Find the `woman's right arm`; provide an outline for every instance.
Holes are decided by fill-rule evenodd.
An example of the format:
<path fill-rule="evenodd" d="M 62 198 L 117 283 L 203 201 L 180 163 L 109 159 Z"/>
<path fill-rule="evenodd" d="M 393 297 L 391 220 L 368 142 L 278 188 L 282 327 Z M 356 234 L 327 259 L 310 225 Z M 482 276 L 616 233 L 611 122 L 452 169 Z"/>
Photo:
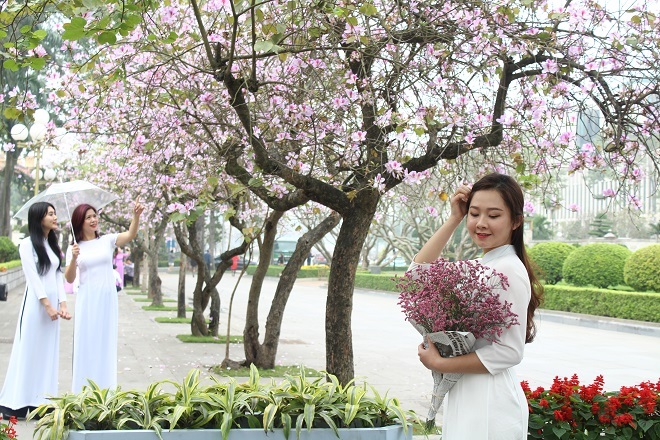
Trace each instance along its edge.
<path fill-rule="evenodd" d="M 47 313 L 52 320 L 56 320 L 58 316 L 58 312 L 51 304 L 47 296 L 44 285 L 38 272 L 36 256 L 31 240 L 23 240 L 19 248 L 19 254 L 23 271 L 29 291 L 33 293 L 44 307 Z"/>
<path fill-rule="evenodd" d="M 470 190 L 469 186 L 463 185 L 454 193 L 451 199 L 451 213 L 449 217 L 430 239 L 424 245 L 419 252 L 414 258 L 414 263 L 431 263 L 438 259 L 447 243 L 467 213 L 467 201 Z"/>
<path fill-rule="evenodd" d="M 77 260 L 79 253 L 79 245 L 75 242 L 67 251 L 66 260 L 67 264 L 64 276 L 68 283 L 72 283 L 75 281 L 77 268 Z"/>

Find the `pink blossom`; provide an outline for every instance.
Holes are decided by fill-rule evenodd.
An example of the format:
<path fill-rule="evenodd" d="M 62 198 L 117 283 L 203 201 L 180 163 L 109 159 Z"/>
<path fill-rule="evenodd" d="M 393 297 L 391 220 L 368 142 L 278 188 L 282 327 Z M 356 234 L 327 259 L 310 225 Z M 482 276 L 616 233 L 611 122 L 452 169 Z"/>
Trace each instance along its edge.
<path fill-rule="evenodd" d="M 377 189 L 380 193 L 384 193 L 386 187 L 385 183 L 385 179 L 382 177 L 380 173 L 375 177 L 373 187 Z"/>
<path fill-rule="evenodd" d="M 629 198 L 629 202 L 630 202 L 632 206 L 639 210 L 641 210 L 643 205 L 642 204 L 640 200 L 636 196 L 631 194 L 628 198 Z"/>
<path fill-rule="evenodd" d="M 351 134 L 351 140 L 356 143 L 362 142 L 362 141 L 366 140 L 366 132 L 364 131 L 357 131 Z"/>
<path fill-rule="evenodd" d="M 515 122 L 515 118 L 512 114 L 508 112 L 504 112 L 504 114 L 495 120 L 505 126 L 510 126 L 514 124 Z"/>
<path fill-rule="evenodd" d="M 534 205 L 530 202 L 528 201 L 524 203 L 523 211 L 529 214 L 533 214 L 535 213 L 535 209 Z"/>
<path fill-rule="evenodd" d="M 603 191 L 603 196 L 606 197 L 613 197 L 615 196 L 615 192 L 613 189 L 609 188 Z"/>
<path fill-rule="evenodd" d="M 398 161 L 390 160 L 385 165 L 385 167 L 386 171 L 396 177 L 401 177 L 403 174 L 403 170 L 402 165 Z"/>
<path fill-rule="evenodd" d="M 543 72 L 546 73 L 551 73 L 553 74 L 558 72 L 559 68 L 558 64 L 555 60 L 549 59 L 542 63 Z"/>
<path fill-rule="evenodd" d="M 580 206 L 574 203 L 570 203 L 572 204 L 569 204 L 568 209 L 572 212 L 576 212 L 576 213 L 580 211 Z"/>

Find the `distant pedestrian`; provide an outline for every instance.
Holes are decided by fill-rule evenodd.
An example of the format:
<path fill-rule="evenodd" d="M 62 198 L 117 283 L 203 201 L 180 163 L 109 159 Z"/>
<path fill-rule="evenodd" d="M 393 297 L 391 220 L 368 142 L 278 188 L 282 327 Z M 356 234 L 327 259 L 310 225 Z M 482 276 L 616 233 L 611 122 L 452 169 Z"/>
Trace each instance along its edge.
<path fill-rule="evenodd" d="M 122 277 L 117 270 L 117 266 L 113 264 L 113 273 L 115 280 L 115 284 L 117 292 L 118 292 L 122 289 L 123 281 Z"/>
<path fill-rule="evenodd" d="M 58 227 L 55 209 L 50 203 L 38 202 L 30 206 L 28 213 L 28 227 L 29 235 L 21 241 L 19 248 L 21 263 L 26 282 L 26 288 L 20 311 L 4 385 L 0 394 L 0 410 L 6 418 L 13 416 L 24 418 L 28 411 L 42 404 L 48 403 L 47 397 L 58 395 L 60 322 L 58 318 L 67 319 L 72 318 L 67 309 L 62 270 L 61 252 L 55 232 Z"/>
<path fill-rule="evenodd" d="M 307 257 L 307 265 L 310 266 L 311 266 L 312 262 L 312 256 L 311 252 L 310 252 Z"/>
<path fill-rule="evenodd" d="M 204 254 L 203 256 L 205 264 L 208 270 L 211 271 L 211 255 L 209 249 L 207 249 Z"/>
<path fill-rule="evenodd" d="M 145 208 L 136 200 L 133 210 L 133 218 L 127 232 L 100 235 L 97 210 L 88 204 L 82 204 L 76 207 L 72 215 L 71 223 L 74 233 L 75 241 L 67 254 L 68 265 L 65 272 L 66 279 L 72 283 L 76 277 L 76 269 L 79 269 L 80 284 L 76 300 L 76 316 L 74 330 L 73 370 L 72 389 L 74 393 L 80 392 L 90 379 L 101 388 L 114 388 L 117 384 L 118 312 L 118 299 L 112 265 L 114 248 L 128 243 L 137 236 L 140 216 Z"/>
<path fill-rule="evenodd" d="M 134 264 L 130 258 L 127 258 L 124 263 L 124 286 L 127 286 L 129 282 L 133 285 L 134 275 Z"/>
<path fill-rule="evenodd" d="M 281 252 L 280 254 L 277 261 L 279 266 L 284 264 L 284 256 Z"/>

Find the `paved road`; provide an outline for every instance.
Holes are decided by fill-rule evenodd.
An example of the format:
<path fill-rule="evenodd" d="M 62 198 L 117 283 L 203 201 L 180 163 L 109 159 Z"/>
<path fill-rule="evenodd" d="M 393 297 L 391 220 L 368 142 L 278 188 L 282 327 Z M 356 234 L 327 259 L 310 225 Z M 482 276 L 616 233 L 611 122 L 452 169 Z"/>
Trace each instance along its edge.
<path fill-rule="evenodd" d="M 611 390 L 643 381 L 660 379 L 660 325 L 645 325 L 561 314 L 543 314 L 538 320 L 538 339 L 526 348 L 525 359 L 518 368 L 518 378 L 529 381 L 532 386 L 549 386 L 555 376 L 569 376 L 575 373 L 585 382 L 591 382 L 599 374 L 604 375 L 606 389 Z M 432 383 L 430 373 L 418 362 L 416 351 L 420 338 L 414 329 L 403 320 L 395 294 L 355 289 L 353 315 L 353 344 L 356 378 L 365 380 L 380 391 L 399 398 L 404 406 L 425 416 Z M 175 316 L 175 312 L 147 312 L 130 296 L 120 291 L 119 354 L 119 381 L 123 388 L 145 388 L 148 383 L 166 378 L 180 381 L 191 368 L 199 368 L 208 376 L 208 366 L 219 364 L 225 358 L 225 346 L 217 344 L 183 344 L 174 335 L 189 333 L 189 326 L 182 324 L 158 324 L 152 319 L 158 316 Z M 277 363 L 282 365 L 303 364 L 312 368 L 323 369 L 325 365 L 325 346 L 324 323 L 326 285 L 324 281 L 301 279 L 295 285 L 285 312 Z M 0 302 L 0 377 L 4 378 L 10 352 L 22 291 L 15 289 L 10 293 L 8 302 Z M 60 392 L 69 391 L 71 383 L 71 351 L 73 322 L 62 322 Z M 231 334 L 241 334 L 243 329 L 247 294 L 251 277 L 245 277 L 238 286 L 234 302 Z M 226 330 L 230 293 L 239 277 L 227 276 L 220 285 L 222 302 L 221 329 Z M 260 320 L 265 321 L 277 278 L 268 278 L 264 284 L 260 310 Z M 176 298 L 177 275 L 162 272 L 164 295 Z M 21 440 L 31 439 L 33 424 L 22 422 L 19 431 Z M 244 359 L 241 345 L 231 345 L 230 358 L 236 360 Z M 188 274 L 186 285 L 189 302 L 195 280 Z M 70 310 L 74 310 L 75 296 L 70 296 Z"/>

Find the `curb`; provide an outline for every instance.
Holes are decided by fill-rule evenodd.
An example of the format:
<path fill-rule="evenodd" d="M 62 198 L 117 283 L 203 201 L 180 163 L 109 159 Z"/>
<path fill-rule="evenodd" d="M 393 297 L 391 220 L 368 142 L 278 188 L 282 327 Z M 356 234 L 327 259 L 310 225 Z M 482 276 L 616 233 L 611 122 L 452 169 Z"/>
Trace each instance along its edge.
<path fill-rule="evenodd" d="M 567 312 L 562 312 L 540 309 L 535 312 L 542 320 L 564 324 L 573 325 L 603 330 L 615 331 L 655 337 L 660 337 L 660 323 L 655 323 L 597 316 Z"/>

